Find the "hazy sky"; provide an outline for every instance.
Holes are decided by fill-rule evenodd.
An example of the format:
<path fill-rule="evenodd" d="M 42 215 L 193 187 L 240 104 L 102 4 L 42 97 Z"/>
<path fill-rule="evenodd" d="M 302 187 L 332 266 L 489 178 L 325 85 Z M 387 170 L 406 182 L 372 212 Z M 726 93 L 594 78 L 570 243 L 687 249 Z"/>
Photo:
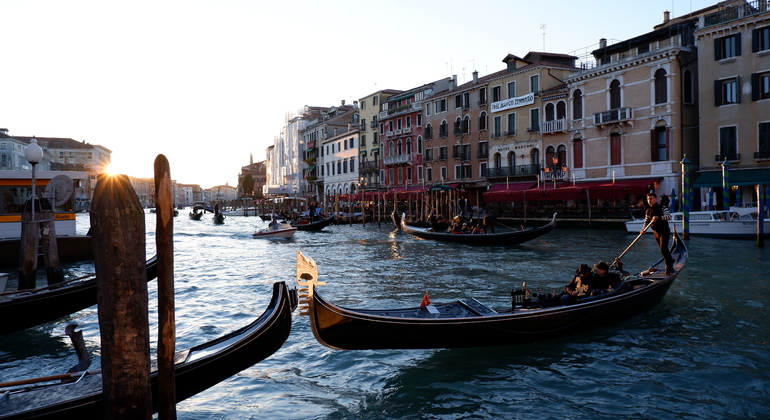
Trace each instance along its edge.
<path fill-rule="evenodd" d="M 154 157 L 162 153 L 169 159 L 172 178 L 179 182 L 200 184 L 204 188 L 227 183 L 236 185 L 240 167 L 248 164 L 251 153 L 256 161 L 265 159 L 265 151 L 282 129 L 287 113 L 295 113 L 305 105 L 332 106 L 344 100 L 348 103 L 381 89 L 409 89 L 456 73 L 460 84 L 469 80 L 474 69 L 482 76 L 505 68 L 501 60 L 508 54 L 523 56 L 530 51 L 582 54 L 596 48 L 600 38 L 623 40 L 651 31 L 669 9 L 673 18 L 715 4 L 716 0 L 651 0 L 640 2 L 599 0 L 529 1 L 505 0 L 444 1 L 410 0 L 368 1 L 364 0 L 312 1 L 182 0 L 178 1 L 0 0 L 0 54 L 0 126 L 19 136 L 63 137 L 100 145 L 112 150 L 113 170 L 133 176 L 152 177 Z"/>

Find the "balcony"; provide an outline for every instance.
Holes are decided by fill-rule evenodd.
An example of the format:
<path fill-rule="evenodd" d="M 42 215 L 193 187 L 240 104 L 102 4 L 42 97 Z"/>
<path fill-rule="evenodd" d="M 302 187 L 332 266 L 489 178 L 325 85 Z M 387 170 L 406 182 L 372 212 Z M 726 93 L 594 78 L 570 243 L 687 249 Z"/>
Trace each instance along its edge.
<path fill-rule="evenodd" d="M 448 137 L 448 129 L 442 128 L 439 133 L 439 137 L 444 138 Z"/>
<path fill-rule="evenodd" d="M 611 123 L 627 121 L 632 119 L 632 108 L 624 107 L 597 113 L 594 113 L 594 125 L 603 125 Z"/>
<path fill-rule="evenodd" d="M 485 159 L 489 157 L 489 153 L 488 150 L 478 150 L 477 153 L 477 158 L 481 159 Z"/>
<path fill-rule="evenodd" d="M 704 16 L 704 27 L 716 25 L 743 18 L 749 16 L 764 12 L 768 10 L 768 4 L 766 0 L 754 0 L 735 6 L 727 7 L 722 10 Z"/>
<path fill-rule="evenodd" d="M 494 132 L 492 135 L 493 140 L 494 139 L 497 139 L 502 137 L 502 133 L 498 132 Z"/>
<path fill-rule="evenodd" d="M 516 130 L 514 129 L 512 130 L 506 130 L 505 132 L 505 136 L 515 136 L 516 134 Z"/>
<path fill-rule="evenodd" d="M 541 133 L 548 134 L 546 133 L 566 132 L 566 119 L 556 119 L 558 120 L 545 121 L 540 124 L 540 129 Z"/>
<path fill-rule="evenodd" d="M 740 154 L 738 153 L 730 153 L 728 154 L 719 154 L 715 155 L 715 161 L 718 162 L 724 162 L 725 160 L 730 161 L 740 161 Z"/>
<path fill-rule="evenodd" d="M 380 161 L 378 160 L 373 160 L 371 161 L 364 161 L 360 163 L 360 168 L 358 168 L 362 171 L 367 171 L 378 170 L 380 165 Z"/>
<path fill-rule="evenodd" d="M 470 159 L 470 153 L 464 152 L 453 152 L 452 158 L 455 159 L 459 159 L 462 161 L 469 161 Z"/>
<path fill-rule="evenodd" d="M 412 154 L 406 154 L 402 155 L 384 157 L 383 160 L 384 165 L 389 166 L 410 163 L 412 160 Z"/>
<path fill-rule="evenodd" d="M 539 174 L 540 170 L 540 166 L 535 164 L 536 165 L 517 165 L 513 167 L 487 168 L 485 172 L 481 175 L 487 178 L 512 177 L 530 177 Z"/>
<path fill-rule="evenodd" d="M 421 110 L 422 108 L 422 103 L 413 103 L 409 104 L 379 112 L 379 120 L 383 120 L 392 117 L 406 113 Z"/>
<path fill-rule="evenodd" d="M 754 159 L 757 160 L 770 160 L 770 151 L 757 151 L 759 152 L 754 152 Z"/>

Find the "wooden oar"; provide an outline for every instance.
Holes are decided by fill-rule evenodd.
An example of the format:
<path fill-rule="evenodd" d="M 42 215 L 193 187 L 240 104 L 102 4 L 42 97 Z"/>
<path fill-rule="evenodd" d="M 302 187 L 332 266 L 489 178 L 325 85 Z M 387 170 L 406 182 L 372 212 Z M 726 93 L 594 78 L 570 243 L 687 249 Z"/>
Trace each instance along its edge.
<path fill-rule="evenodd" d="M 650 223 L 646 225 L 636 238 L 632 242 L 615 260 L 612 265 L 612 266 L 616 266 L 617 265 L 617 261 L 621 259 L 635 244 L 642 236 L 651 225 L 652 223 L 651 221 Z"/>
<path fill-rule="evenodd" d="M 84 375 L 92 375 L 101 373 L 101 369 L 97 369 L 89 371 L 81 372 L 74 372 L 47 376 L 13 381 L 4 382 L 0 383 L 0 388 L 31 384 L 45 382 L 67 379 L 77 378 Z"/>

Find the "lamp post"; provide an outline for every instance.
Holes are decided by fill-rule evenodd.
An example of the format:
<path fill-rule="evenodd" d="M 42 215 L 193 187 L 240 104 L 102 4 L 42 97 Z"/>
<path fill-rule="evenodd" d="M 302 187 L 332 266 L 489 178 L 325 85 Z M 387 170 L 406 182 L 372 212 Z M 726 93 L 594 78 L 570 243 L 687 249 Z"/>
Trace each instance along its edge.
<path fill-rule="evenodd" d="M 298 211 L 297 198 L 297 194 L 298 188 L 296 184 L 294 184 L 293 187 L 294 198 L 294 202 L 293 205 L 294 205 L 293 209 L 296 214 Z"/>
<path fill-rule="evenodd" d="M 39 146 L 35 137 L 33 135 L 29 145 L 25 149 L 25 156 L 27 160 L 32 166 L 32 178 L 31 182 L 32 190 L 32 221 L 35 222 L 36 192 L 36 165 L 42 161 L 43 155 L 43 149 Z"/>

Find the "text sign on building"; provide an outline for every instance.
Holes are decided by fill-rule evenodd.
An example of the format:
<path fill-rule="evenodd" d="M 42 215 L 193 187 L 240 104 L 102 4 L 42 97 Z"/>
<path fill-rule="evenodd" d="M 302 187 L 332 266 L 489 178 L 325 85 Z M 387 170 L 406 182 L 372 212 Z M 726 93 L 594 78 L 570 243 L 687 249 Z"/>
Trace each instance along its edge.
<path fill-rule="evenodd" d="M 526 95 L 492 103 L 491 106 L 491 112 L 498 112 L 522 106 L 530 105 L 534 103 L 534 93 L 530 93 Z"/>

